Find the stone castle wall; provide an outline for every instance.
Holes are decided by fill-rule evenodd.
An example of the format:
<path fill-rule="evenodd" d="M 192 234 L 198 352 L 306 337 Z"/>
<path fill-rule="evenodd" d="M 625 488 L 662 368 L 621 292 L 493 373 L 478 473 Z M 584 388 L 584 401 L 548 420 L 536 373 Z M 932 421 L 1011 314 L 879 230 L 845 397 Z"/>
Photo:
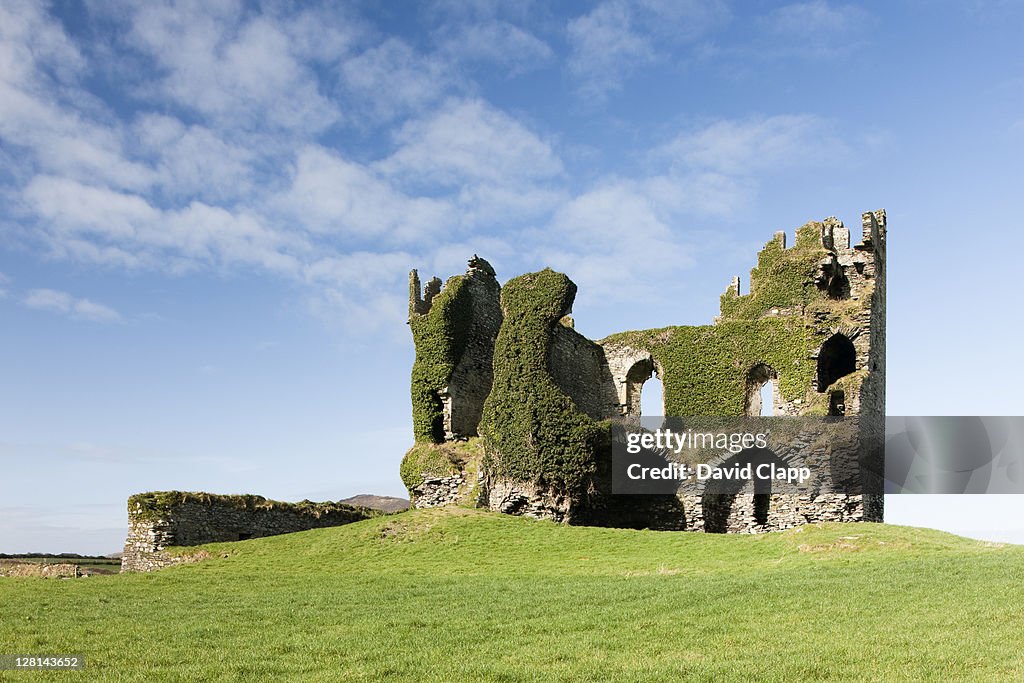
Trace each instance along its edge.
<path fill-rule="evenodd" d="M 142 572 L 151 571 L 193 560 L 191 555 L 167 552 L 167 548 L 244 540 L 325 527 L 339 526 L 376 516 L 378 511 L 334 503 L 282 503 L 267 500 L 259 496 L 222 496 L 201 493 L 158 492 L 133 496 L 129 501 L 129 530 L 122 559 L 122 572 Z"/>
<path fill-rule="evenodd" d="M 479 268 L 472 268 L 467 275 L 466 286 L 469 292 L 471 325 L 468 333 L 465 347 L 450 377 L 441 397 L 445 407 L 445 434 L 447 438 L 476 436 L 484 403 L 491 390 L 494 342 L 502 321 L 502 314 L 499 301 L 500 288 L 493 274 Z"/>
<path fill-rule="evenodd" d="M 619 415 L 620 411 L 611 373 L 602 347 L 564 324 L 554 325 L 548 361 L 552 377 L 560 389 L 573 400 L 578 409 L 594 420 L 610 419 Z"/>
<path fill-rule="evenodd" d="M 861 242 L 852 245 L 850 231 L 834 216 L 798 228 L 793 246 L 786 246 L 786 233 L 778 231 L 759 254 L 745 295 L 735 277 L 721 298 L 721 313 L 710 326 L 679 326 L 619 333 L 594 343 L 572 329 L 571 307 L 576 285 L 549 270 L 518 277 L 500 288 L 487 262 L 474 257 L 464 278 L 487 275 L 491 284 L 476 295 L 488 312 L 500 301 L 497 313 L 481 312 L 477 332 L 456 364 L 444 393 L 445 441 L 461 438 L 455 426 L 467 419 L 463 432 L 473 434 L 481 416 L 476 406 L 502 405 L 490 414 L 480 500 L 490 509 L 572 523 L 737 532 L 763 531 L 820 521 L 881 521 L 883 498 L 870 473 L 882 474 L 885 406 L 885 211 L 863 213 Z M 800 494 L 733 490 L 710 499 L 706 495 L 665 498 L 611 495 L 609 455 L 592 434 L 609 420 L 639 418 L 643 386 L 654 375 L 665 386 L 662 415 L 690 417 L 760 415 L 762 387 L 771 382 L 771 414 L 777 416 L 858 416 L 857 447 L 875 459 L 854 468 L 866 485 Z M 456 499 L 461 482 L 437 476 L 406 485 L 429 506 Z M 410 324 L 431 311 L 420 299 L 414 270 L 415 291 L 410 303 Z M 418 358 L 430 356 L 432 341 L 414 331 Z M 511 324 L 516 342 L 495 352 L 495 340 Z M 540 284 L 564 289 L 565 299 L 546 301 Z M 515 366 L 496 385 L 497 371 L 482 367 L 484 357 L 492 358 L 493 368 Z M 472 409 L 453 399 L 461 387 L 471 387 Z M 541 347 L 547 362 L 523 361 Z M 514 287 L 514 312 L 507 310 L 506 294 Z M 534 396 L 536 382 L 557 390 Z M 517 407 L 541 404 L 551 407 L 539 413 Z M 571 466 L 587 480 L 581 485 Z M 457 338 L 455 319 L 448 327 Z M 533 430 L 525 437 L 522 424 Z"/>

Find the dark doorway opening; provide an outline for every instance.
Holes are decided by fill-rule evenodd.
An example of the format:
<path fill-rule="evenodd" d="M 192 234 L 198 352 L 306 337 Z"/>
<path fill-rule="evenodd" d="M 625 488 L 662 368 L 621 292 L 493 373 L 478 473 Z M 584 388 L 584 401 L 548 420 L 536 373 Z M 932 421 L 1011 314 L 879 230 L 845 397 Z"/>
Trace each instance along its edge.
<path fill-rule="evenodd" d="M 822 393 L 837 380 L 856 371 L 856 350 L 851 340 L 841 333 L 836 333 L 822 345 L 818 356 L 817 371 L 817 390 Z"/>
<path fill-rule="evenodd" d="M 845 395 L 845 391 L 841 390 L 833 390 L 829 396 L 829 403 L 828 416 L 843 416 L 846 414 Z"/>

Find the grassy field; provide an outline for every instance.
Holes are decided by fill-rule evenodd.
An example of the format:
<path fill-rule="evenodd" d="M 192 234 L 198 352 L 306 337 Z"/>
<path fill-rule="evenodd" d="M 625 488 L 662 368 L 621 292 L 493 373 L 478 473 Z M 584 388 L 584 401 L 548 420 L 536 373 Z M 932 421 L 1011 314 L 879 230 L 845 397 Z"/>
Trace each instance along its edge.
<path fill-rule="evenodd" d="M 76 580 L 0 579 L 0 653 L 76 653 L 85 655 L 89 670 L 81 680 L 531 681 L 791 680 L 1024 680 L 1024 547 L 985 544 L 934 531 L 873 524 L 823 525 L 758 536 L 732 536 L 570 527 L 464 509 L 414 511 L 333 528 L 208 547 L 213 559 L 146 575 L 100 576 Z M 0 672 L 4 680 L 70 679 L 76 673 Z"/>

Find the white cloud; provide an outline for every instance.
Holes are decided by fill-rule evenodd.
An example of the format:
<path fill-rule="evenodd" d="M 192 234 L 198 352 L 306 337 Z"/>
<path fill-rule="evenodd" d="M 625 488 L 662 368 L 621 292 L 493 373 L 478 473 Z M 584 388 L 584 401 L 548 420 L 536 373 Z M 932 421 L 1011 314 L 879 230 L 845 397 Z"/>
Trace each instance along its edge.
<path fill-rule="evenodd" d="M 535 0 L 434 0 L 429 6 L 430 12 L 459 20 L 468 18 L 475 20 L 487 20 L 502 17 L 521 21 L 527 19 L 536 9 L 539 3 Z"/>
<path fill-rule="evenodd" d="M 311 309 L 326 318 L 365 323 L 404 318 L 404 276 L 414 264 L 442 273 L 461 272 L 465 258 L 476 251 L 513 273 L 541 262 L 563 268 L 596 293 L 619 300 L 654 289 L 655 272 L 644 265 L 654 253 L 683 268 L 691 254 L 680 226 L 688 217 L 730 217 L 756 192 L 759 172 L 817 162 L 846 150 L 826 121 L 810 116 L 785 116 L 718 122 L 682 133 L 650 155 L 651 171 L 633 180 L 606 176 L 573 192 L 555 140 L 534 125 L 474 96 L 458 66 L 487 61 L 515 71 L 551 59 L 551 49 L 499 8 L 474 10 L 433 34 L 439 50 L 427 55 L 397 37 L 370 38 L 364 27 L 345 27 L 315 9 L 291 16 L 281 7 L 246 9 L 235 3 L 125 2 L 103 11 L 119 14 L 127 46 L 144 54 L 155 69 L 151 84 L 121 93 L 137 110 L 128 117 L 107 110 L 77 80 L 84 72 L 114 67 L 103 61 L 121 53 L 87 50 L 88 65 L 55 21 L 40 15 L 34 20 L 49 46 L 34 54 L 25 28 L 8 29 L 0 56 L 0 86 L 13 96 L 0 100 L 0 134 L 30 153 L 12 155 L 12 208 L 33 238 L 60 259 L 174 273 L 196 270 L 255 269 L 307 285 Z M 704 36 L 728 15 L 715 3 L 608 0 L 569 24 L 570 71 L 598 96 L 618 86 L 636 64 L 662 60 L 667 47 Z M 34 302 L 81 317 L 102 318 L 105 312 L 87 300 L 39 297 Z M 361 139 L 368 136 L 392 141 L 392 153 L 374 157 Z M 22 59 L 68 59 L 58 89 L 53 65 L 41 60 L 22 72 Z M 336 122 L 359 135 L 334 137 Z M 317 34 L 322 22 L 330 41 Z"/>
<path fill-rule="evenodd" d="M 142 2 L 126 7 L 131 28 L 127 36 L 132 45 L 153 59 L 162 75 L 159 86 L 143 94 L 159 98 L 168 98 L 180 106 L 197 112 L 220 124 L 247 127 L 268 127 L 309 132 L 322 130 L 338 120 L 342 113 L 321 91 L 316 72 L 303 59 L 322 58 L 334 61 L 343 50 L 331 51 L 325 42 L 314 38 L 309 23 L 320 20 L 338 32 L 337 23 L 327 17 L 306 16 L 288 25 L 264 14 L 250 15 L 240 3 Z M 345 48 L 350 41 L 347 35 L 339 40 Z"/>
<path fill-rule="evenodd" d="M 537 260 L 568 273 L 590 300 L 625 302 L 643 298 L 660 301 L 667 295 L 663 273 L 684 269 L 692 265 L 691 249 L 686 243 L 684 233 L 673 228 L 677 214 L 649 192 L 646 183 L 613 178 L 572 199 L 556 212 L 548 228 L 534 235 Z M 652 263 L 661 265 L 652 269 Z"/>
<path fill-rule="evenodd" d="M 729 18 L 729 13 L 722 1 L 702 2 L 698 0 L 605 0 L 589 13 L 570 20 L 567 26 L 567 36 L 571 49 L 567 70 L 579 83 L 579 92 L 583 97 L 599 101 L 621 88 L 625 79 L 637 68 L 665 58 L 668 53 L 666 47 L 694 41 Z"/>
<path fill-rule="evenodd" d="M 111 308 L 85 299 L 79 299 L 74 302 L 72 312 L 73 317 L 86 320 L 103 322 L 120 321 L 121 315 Z"/>
<path fill-rule="evenodd" d="M 545 227 L 526 233 L 535 260 L 569 272 L 589 300 L 632 301 L 662 301 L 673 295 L 672 284 L 665 285 L 664 272 L 688 268 L 694 261 L 693 233 L 678 229 L 696 218 L 730 218 L 742 210 L 756 194 L 763 172 L 826 166 L 847 157 L 849 149 L 828 121 L 809 115 L 788 115 L 740 120 L 723 120 L 684 132 L 650 154 L 656 170 L 640 178 L 606 178 L 559 206 Z"/>
<path fill-rule="evenodd" d="M 6 144 L 30 152 L 30 157 L 12 170 L 21 176 L 35 164 L 44 170 L 82 179 L 99 179 L 119 187 L 142 187 L 148 182 L 151 175 L 146 168 L 126 158 L 123 141 L 116 129 L 95 119 L 104 115 L 91 96 L 74 85 L 84 66 L 84 58 L 66 35 L 58 22 L 42 14 L 37 4 L 14 3 L 0 7 L 0 137 Z M 69 100 L 77 103 L 89 114 L 84 114 L 67 106 Z"/>
<path fill-rule="evenodd" d="M 310 146 L 299 152 L 289 188 L 271 201 L 274 207 L 313 233 L 328 234 L 351 240 L 380 239 L 391 241 L 405 241 L 417 238 L 432 230 L 438 230 L 453 219 L 450 204 L 440 199 L 405 195 L 369 168 L 347 160 L 321 147 Z"/>
<path fill-rule="evenodd" d="M 485 182 L 511 185 L 558 176 L 562 171 L 562 164 L 550 145 L 513 118 L 479 100 L 450 101 L 433 115 L 406 123 L 395 136 L 399 146 L 396 152 L 377 166 L 388 174 L 430 184 L 457 185 L 476 182 Z"/>
<path fill-rule="evenodd" d="M 308 247 L 301 238 L 267 228 L 258 215 L 245 211 L 236 212 L 195 201 L 180 209 L 163 210 L 155 207 L 142 197 L 61 178 L 38 176 L 25 188 L 24 197 L 35 214 L 41 218 L 51 247 L 59 255 L 82 257 L 116 265 L 174 270 L 184 270 L 201 264 L 215 266 L 258 265 L 276 272 L 297 272 L 297 262 L 292 254 Z"/>
<path fill-rule="evenodd" d="M 389 287 L 378 286 L 364 291 L 347 287 L 337 287 L 325 286 L 318 288 L 308 302 L 308 307 L 311 313 L 329 324 L 354 337 L 363 337 L 385 330 L 393 340 L 407 340 L 404 323 L 407 317 L 407 300 L 403 289 L 397 285 Z"/>
<path fill-rule="evenodd" d="M 351 286 L 360 290 L 372 289 L 377 284 L 379 273 L 387 273 L 389 278 L 397 281 L 403 279 L 412 267 L 413 259 L 408 253 L 402 252 L 383 253 L 363 251 L 356 251 L 351 253 L 321 258 L 309 264 L 303 269 L 304 277 L 309 281 L 315 283 L 326 283 L 336 286 Z"/>
<path fill-rule="evenodd" d="M 440 42 L 439 51 L 452 59 L 469 64 L 488 63 L 504 67 L 514 76 L 554 59 L 554 53 L 550 46 L 533 34 L 507 21 L 491 20 L 461 25 L 457 29 L 447 32 Z"/>
<path fill-rule="evenodd" d="M 677 214 L 721 218 L 730 217 L 743 207 L 755 193 L 757 184 L 749 178 L 726 175 L 722 173 L 696 170 L 683 172 L 671 171 L 646 178 L 640 181 L 644 194 L 667 211 Z"/>
<path fill-rule="evenodd" d="M 422 109 L 438 101 L 454 82 L 447 64 L 439 59 L 420 54 L 400 39 L 392 37 L 346 61 L 341 68 L 343 88 L 347 91 L 351 105 L 359 110 L 376 125 Z"/>
<path fill-rule="evenodd" d="M 580 89 L 583 96 L 598 99 L 621 87 L 624 76 L 635 67 L 652 61 L 656 53 L 650 38 L 634 30 L 630 6 L 622 0 L 611 0 L 601 4 L 590 13 L 570 21 L 567 28 L 568 37 L 572 50 L 568 65 L 569 73 L 581 81 Z"/>
<path fill-rule="evenodd" d="M 556 183 L 538 182 L 531 184 L 513 181 L 505 184 L 468 183 L 460 188 L 457 195 L 453 200 L 457 207 L 458 225 L 482 234 L 490 228 L 502 227 L 511 228 L 541 220 L 570 198 L 569 192 Z"/>
<path fill-rule="evenodd" d="M 152 156 L 154 169 L 154 185 L 171 199 L 194 198 L 221 201 L 248 197 L 254 187 L 254 165 L 260 160 L 257 151 L 225 140 L 212 130 L 200 125 L 185 126 L 180 120 L 165 115 L 149 114 L 141 117 L 135 122 L 134 131 L 139 143 L 139 150 Z"/>
<path fill-rule="evenodd" d="M 826 0 L 811 0 L 778 7 L 766 15 L 761 22 L 766 28 L 770 43 L 757 48 L 759 56 L 771 56 L 828 57 L 851 54 L 868 40 L 868 32 L 871 15 L 863 8 L 850 4 L 842 5 L 830 3 Z"/>
<path fill-rule="evenodd" d="M 673 43 L 687 42 L 700 38 L 712 30 L 723 25 L 729 21 L 731 13 L 726 3 L 721 0 L 635 0 L 634 4 L 639 23 L 659 39 Z"/>
<path fill-rule="evenodd" d="M 682 166 L 734 175 L 744 175 L 784 167 L 820 165 L 847 155 L 849 150 L 829 121 L 813 115 L 778 115 L 780 116 L 718 121 L 698 130 L 684 132 L 654 153 Z"/>
<path fill-rule="evenodd" d="M 30 0 L 9 0 L 0 5 L 0 80 L 23 87 L 30 88 L 37 86 L 37 67 L 42 63 L 49 67 L 48 73 L 61 82 L 70 80 L 84 68 L 85 62 L 77 47 L 70 41 L 59 24 L 50 17 L 45 15 L 41 4 Z"/>
<path fill-rule="evenodd" d="M 0 137 L 10 144 L 30 150 L 32 160 L 42 170 L 80 179 L 99 179 L 117 187 L 128 188 L 142 188 L 152 181 L 152 172 L 147 168 L 126 158 L 123 142 L 116 129 L 107 128 L 84 118 L 77 113 L 62 108 L 45 95 L 33 95 L 7 82 L 0 81 Z"/>
<path fill-rule="evenodd" d="M 62 232 L 86 234 L 110 240 L 133 240 L 142 226 L 153 224 L 158 220 L 159 211 L 138 195 L 124 193 L 104 187 L 91 186 L 72 179 L 47 175 L 38 175 L 23 190 L 23 197 L 36 215 L 48 221 L 51 226 Z"/>
<path fill-rule="evenodd" d="M 449 100 L 438 111 L 406 123 L 394 136 L 398 147 L 392 155 L 374 164 L 373 168 L 405 193 L 442 197 L 448 207 L 446 228 L 450 240 L 464 234 L 496 227 L 511 229 L 543 218 L 569 196 L 562 186 L 564 167 L 552 144 L 512 117 L 480 100 Z"/>
<path fill-rule="evenodd" d="M 772 11 L 767 18 L 768 25 L 774 31 L 781 34 L 805 36 L 842 33 L 861 24 L 867 18 L 867 13 L 859 7 L 852 5 L 833 5 L 825 0 L 811 0 L 783 6 Z"/>
<path fill-rule="evenodd" d="M 121 320 L 120 314 L 110 307 L 82 298 L 77 298 L 65 292 L 51 289 L 32 289 L 26 295 L 22 303 L 31 308 L 62 314 L 74 319 L 98 322 L 116 322 Z"/>

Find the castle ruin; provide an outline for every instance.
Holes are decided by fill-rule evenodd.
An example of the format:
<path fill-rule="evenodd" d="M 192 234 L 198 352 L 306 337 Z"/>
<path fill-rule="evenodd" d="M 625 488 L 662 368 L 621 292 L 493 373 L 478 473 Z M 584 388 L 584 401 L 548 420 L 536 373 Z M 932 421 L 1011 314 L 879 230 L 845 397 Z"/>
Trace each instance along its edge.
<path fill-rule="evenodd" d="M 713 511 L 708 497 L 615 495 L 610 487 L 610 422 L 639 417 L 642 387 L 653 375 L 664 384 L 663 416 L 756 416 L 762 414 L 762 389 L 769 383 L 772 416 L 852 416 L 862 442 L 880 443 L 885 427 L 885 211 L 879 210 L 862 215 L 862 240 L 852 245 L 850 231 L 834 216 L 799 227 L 791 247 L 781 231 L 760 251 L 745 294 L 736 276 L 721 297 L 720 313 L 713 324 L 624 332 L 593 342 L 574 330 L 571 312 L 577 286 L 566 276 L 548 269 L 514 278 L 501 287 L 489 263 L 474 255 L 465 274 L 421 284 L 415 269 L 410 275 L 409 323 L 417 352 L 411 378 L 415 444 L 402 462 L 402 477 L 417 508 L 458 503 L 577 524 L 743 532 L 779 529 L 817 521 L 882 521 L 882 497 L 879 489 L 756 496 L 748 485 L 718 493 Z"/>

